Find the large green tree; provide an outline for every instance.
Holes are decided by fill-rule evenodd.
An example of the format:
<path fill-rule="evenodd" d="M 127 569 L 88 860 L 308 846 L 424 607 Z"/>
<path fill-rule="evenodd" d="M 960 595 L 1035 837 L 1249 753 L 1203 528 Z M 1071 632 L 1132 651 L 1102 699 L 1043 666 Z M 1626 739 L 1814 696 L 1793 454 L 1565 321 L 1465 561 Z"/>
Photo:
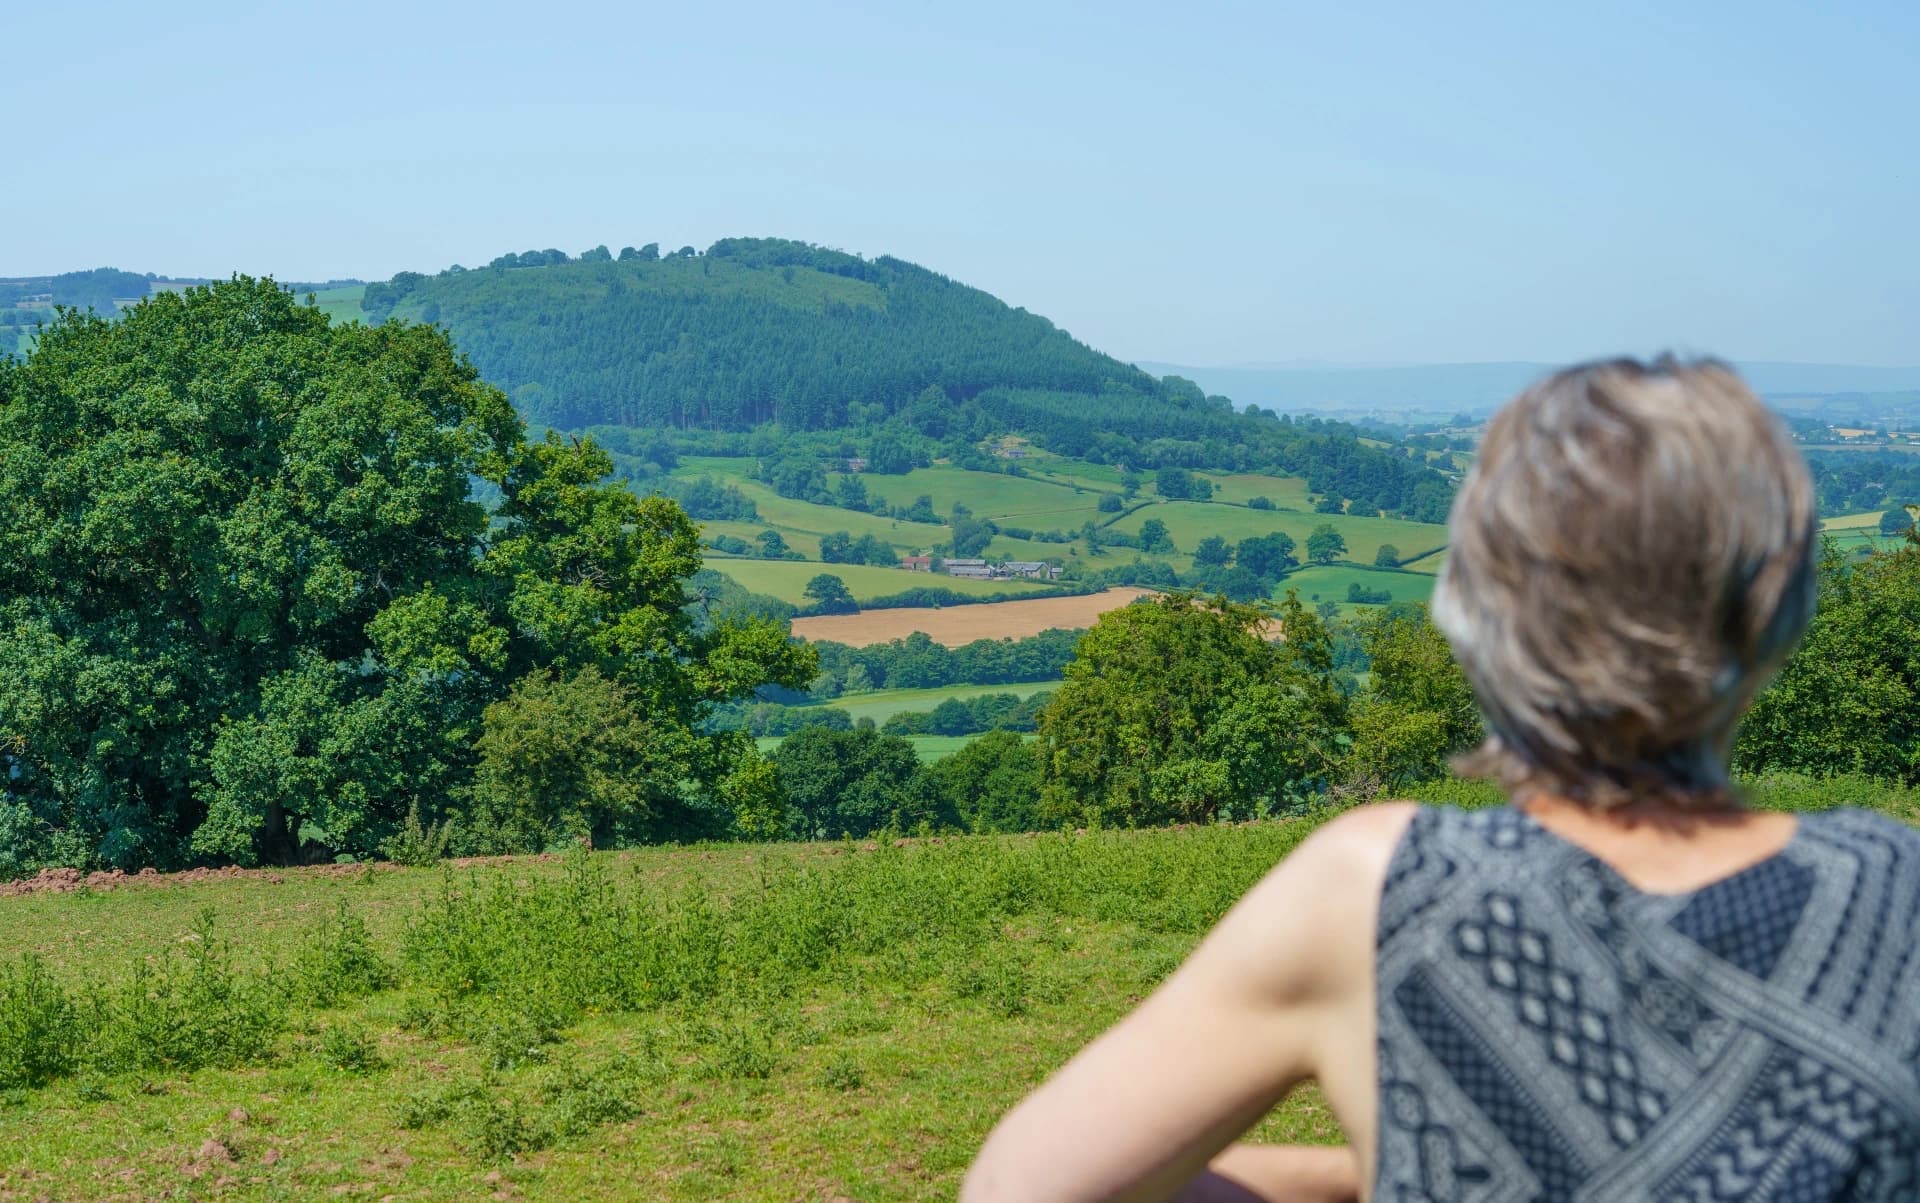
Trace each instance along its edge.
<path fill-rule="evenodd" d="M 682 584 L 701 564 L 696 528 L 676 504 L 605 483 L 610 459 L 590 442 L 529 439 L 504 394 L 480 381 L 439 330 L 420 325 L 336 326 L 268 281 L 242 279 L 155 297 L 115 320 L 62 312 L 25 361 L 0 367 L 0 830 L 16 862 L 173 866 L 196 859 L 272 860 L 375 852 L 413 808 L 437 817 L 469 795 L 483 713 L 535 669 L 568 677 L 590 666 L 613 682 L 660 739 L 646 770 L 676 780 L 675 804 L 651 811 L 662 834 L 724 798 L 738 738 L 693 736 L 709 707 L 770 682 L 803 685 L 814 666 L 773 624 L 695 621 Z"/>
<path fill-rule="evenodd" d="M 1346 765 L 1347 785 L 1364 797 L 1445 776 L 1449 758 L 1472 747 L 1484 734 L 1472 689 L 1424 605 L 1401 602 L 1357 620 L 1356 635 L 1369 660 L 1368 687 L 1351 710 L 1352 738 Z"/>
<path fill-rule="evenodd" d="M 1865 558 L 1850 557 L 1829 543 L 1820 559 L 1820 604 L 1803 643 L 1741 723 L 1734 765 L 1743 772 L 1790 771 L 1822 775 L 1851 772 L 1912 783 L 1920 782 L 1920 536 L 1910 531 L 1901 545 Z"/>
<path fill-rule="evenodd" d="M 1280 619 L 1287 639 L 1275 640 L 1266 613 L 1253 607 L 1173 593 L 1104 614 L 1081 641 L 1064 683 L 1040 721 L 1042 819 L 1133 826 L 1270 812 L 1299 803 L 1324 786 L 1344 747 L 1345 701 L 1335 684 L 1331 643 L 1323 624 L 1290 593 Z"/>
<path fill-rule="evenodd" d="M 809 725 L 786 737 L 772 757 L 785 799 L 790 833 L 801 840 L 865 836 L 889 826 L 910 830 L 926 821 L 956 826 L 954 818 L 938 813 L 935 800 L 918 784 L 919 762 L 912 745 L 904 738 L 868 730 L 838 730 Z"/>

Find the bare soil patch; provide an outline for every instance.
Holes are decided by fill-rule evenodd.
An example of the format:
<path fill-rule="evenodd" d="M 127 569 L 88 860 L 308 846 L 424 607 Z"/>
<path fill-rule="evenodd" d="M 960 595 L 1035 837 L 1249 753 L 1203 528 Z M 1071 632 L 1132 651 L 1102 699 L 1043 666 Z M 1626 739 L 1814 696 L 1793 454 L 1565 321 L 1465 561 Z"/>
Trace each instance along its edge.
<path fill-rule="evenodd" d="M 1091 627 L 1101 614 L 1122 607 L 1153 591 L 1135 587 L 1118 587 L 1091 595 L 1013 600 L 948 607 L 922 607 L 872 610 L 850 615 L 817 616 L 792 620 L 792 633 L 809 640 L 837 642 L 858 647 L 891 641 L 919 631 L 947 647 L 957 647 L 976 640 L 1029 637 L 1050 629 L 1083 629 Z"/>

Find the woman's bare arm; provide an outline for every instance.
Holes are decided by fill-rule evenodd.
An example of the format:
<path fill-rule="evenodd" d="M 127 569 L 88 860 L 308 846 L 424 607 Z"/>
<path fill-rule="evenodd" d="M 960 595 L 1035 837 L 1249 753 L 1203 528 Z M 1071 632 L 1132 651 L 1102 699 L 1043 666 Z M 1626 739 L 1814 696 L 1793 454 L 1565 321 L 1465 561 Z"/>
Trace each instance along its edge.
<path fill-rule="evenodd" d="M 1003 1120 L 986 1142 L 962 1189 L 963 1203 L 1163 1203 L 1177 1198 L 1235 1138 L 1259 1120 L 1294 1084 L 1317 1073 L 1332 1032 L 1371 1012 L 1374 926 L 1380 888 L 1394 844 L 1412 815 L 1412 806 L 1396 805 L 1351 811 L 1321 828 L 1241 900 L 1178 971 L 1134 1012 L 1090 1045 Z"/>

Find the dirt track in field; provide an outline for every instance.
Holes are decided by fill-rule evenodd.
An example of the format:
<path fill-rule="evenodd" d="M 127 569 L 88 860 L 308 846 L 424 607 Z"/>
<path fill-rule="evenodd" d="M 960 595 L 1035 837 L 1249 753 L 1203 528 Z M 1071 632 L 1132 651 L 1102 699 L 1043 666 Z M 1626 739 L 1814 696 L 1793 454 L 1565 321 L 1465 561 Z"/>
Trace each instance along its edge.
<path fill-rule="evenodd" d="M 1014 600 L 947 607 L 925 607 L 873 610 L 851 615 L 836 615 L 794 619 L 791 632 L 808 640 L 836 642 L 858 647 L 900 639 L 915 632 L 923 632 L 939 644 L 954 648 L 976 640 L 1029 637 L 1050 629 L 1086 629 L 1102 614 L 1124 606 L 1153 591 L 1122 586 L 1091 595 Z"/>

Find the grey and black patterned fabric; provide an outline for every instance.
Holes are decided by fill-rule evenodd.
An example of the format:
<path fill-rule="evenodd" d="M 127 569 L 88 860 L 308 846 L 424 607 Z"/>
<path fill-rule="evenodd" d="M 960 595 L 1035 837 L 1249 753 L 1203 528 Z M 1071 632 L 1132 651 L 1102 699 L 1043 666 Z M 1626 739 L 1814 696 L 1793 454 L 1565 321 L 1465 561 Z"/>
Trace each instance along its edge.
<path fill-rule="evenodd" d="M 1473 812 L 1424 807 L 1395 851 L 1382 897 L 1378 942 L 1379 1148 L 1374 1197 L 1384 1203 L 1518 1203 L 1531 1200 L 1789 1203 L 1920 1199 L 1920 834 L 1881 817 L 1847 810 L 1804 817 L 1781 853 L 1690 894 L 1639 892 L 1606 864 L 1512 808 Z"/>

